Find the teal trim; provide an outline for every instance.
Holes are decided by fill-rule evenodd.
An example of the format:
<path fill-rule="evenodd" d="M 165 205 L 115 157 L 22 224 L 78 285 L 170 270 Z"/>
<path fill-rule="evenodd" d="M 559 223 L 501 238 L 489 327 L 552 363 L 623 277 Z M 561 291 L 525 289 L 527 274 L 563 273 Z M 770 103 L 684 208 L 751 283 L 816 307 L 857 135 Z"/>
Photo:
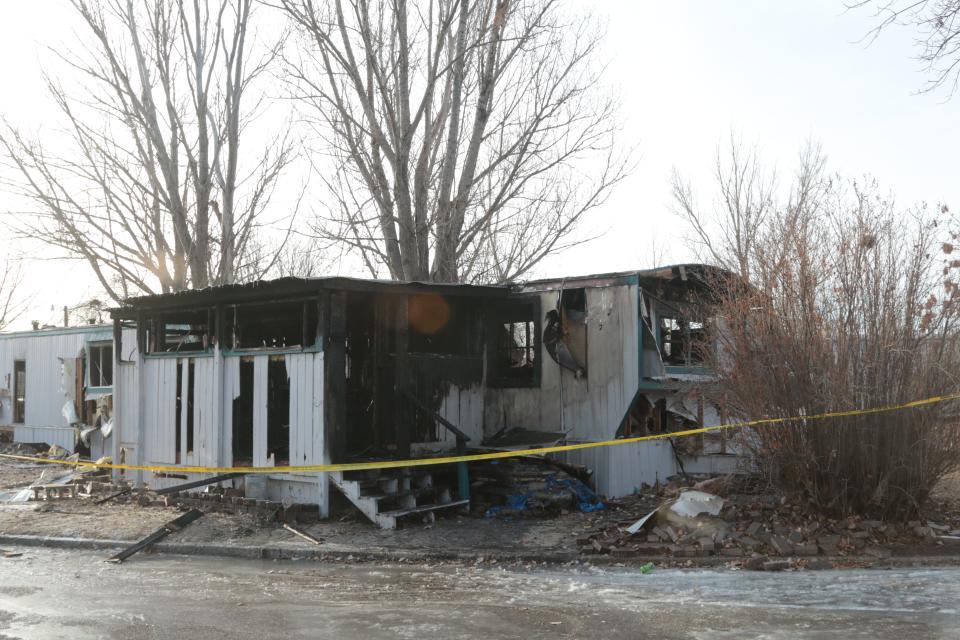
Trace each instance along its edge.
<path fill-rule="evenodd" d="M 662 391 L 675 390 L 680 388 L 683 386 L 683 382 L 679 381 L 673 381 L 661 382 L 650 380 L 642 380 L 637 387 L 639 391 Z"/>
<path fill-rule="evenodd" d="M 195 351 L 173 352 L 163 352 L 143 354 L 145 359 L 183 358 L 202 357 L 212 357 L 215 355 L 213 351 L 209 350 L 204 351 Z"/>
<path fill-rule="evenodd" d="M 49 329 L 30 330 L 11 332 L 0 332 L 0 339 L 30 337 L 54 336 L 91 333 L 95 333 L 102 334 L 105 341 L 112 341 L 112 325 L 100 324 L 102 325 L 82 325 L 74 327 L 64 327 Z M 101 338 L 94 338 L 95 341 Z"/>
<path fill-rule="evenodd" d="M 672 365 L 664 367 L 668 374 L 678 374 L 699 375 L 710 376 L 715 375 L 711 369 L 701 366 L 677 366 Z"/>
<path fill-rule="evenodd" d="M 107 386 L 88 386 L 84 388 L 86 392 L 98 393 L 109 392 L 113 389 L 112 385 Z"/>
<path fill-rule="evenodd" d="M 644 376 L 643 357 L 644 335 L 643 326 L 642 288 L 637 283 L 635 296 L 636 306 L 636 310 L 638 314 L 636 330 L 637 331 L 638 349 L 637 356 L 638 380 L 642 380 Z"/>
<path fill-rule="evenodd" d="M 319 353 L 324 351 L 319 345 L 313 345 L 305 348 L 296 347 L 273 349 L 266 348 L 256 349 L 231 349 L 222 351 L 224 356 L 244 356 L 267 355 L 276 355 L 306 353 Z"/>

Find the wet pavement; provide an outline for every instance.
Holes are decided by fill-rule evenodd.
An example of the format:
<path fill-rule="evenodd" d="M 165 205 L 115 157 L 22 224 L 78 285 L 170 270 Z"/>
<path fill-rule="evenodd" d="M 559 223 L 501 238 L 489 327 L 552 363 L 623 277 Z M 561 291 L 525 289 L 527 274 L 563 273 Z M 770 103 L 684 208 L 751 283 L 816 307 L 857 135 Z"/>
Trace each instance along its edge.
<path fill-rule="evenodd" d="M 464 638 L 586 638 L 872 638 L 905 640 L 911 638 L 960 638 L 960 569 L 845 570 L 778 573 L 690 570 L 656 570 L 646 575 L 632 570 L 582 567 L 507 569 L 487 566 L 425 565 L 405 566 L 335 565 L 306 562 L 262 562 L 140 554 L 121 566 L 102 562 L 110 553 L 19 548 L 20 557 L 0 559 L 0 638 L 124 638 Z"/>

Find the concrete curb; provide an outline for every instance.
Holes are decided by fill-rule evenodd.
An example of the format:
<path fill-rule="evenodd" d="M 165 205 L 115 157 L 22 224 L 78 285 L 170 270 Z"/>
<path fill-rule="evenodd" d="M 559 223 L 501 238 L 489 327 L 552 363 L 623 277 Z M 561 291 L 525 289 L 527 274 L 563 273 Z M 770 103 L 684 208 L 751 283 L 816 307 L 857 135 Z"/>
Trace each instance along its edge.
<path fill-rule="evenodd" d="M 152 553 L 275 560 L 312 560 L 342 562 L 383 562 L 450 561 L 475 562 L 479 560 L 503 562 L 533 562 L 549 564 L 561 564 L 578 561 L 576 553 L 522 552 L 470 552 L 427 550 L 396 550 L 332 549 L 321 546 L 314 548 L 295 548 L 263 546 L 160 542 L 151 546 L 145 553 Z M 0 544 L 64 549 L 107 550 L 123 549 L 137 541 L 84 538 L 0 534 Z"/>
<path fill-rule="evenodd" d="M 276 547 L 265 546 L 159 542 L 143 552 L 165 554 L 267 560 L 303 560 L 353 563 L 376 562 L 436 562 L 535 563 L 553 565 L 576 563 L 607 567 L 621 567 L 638 566 L 650 561 L 661 566 L 684 567 L 689 560 L 694 568 L 723 567 L 732 561 L 748 559 L 716 556 L 696 558 L 673 558 L 662 556 L 639 556 L 627 558 L 615 558 L 600 555 L 580 556 L 572 552 L 515 552 L 414 550 L 408 549 L 380 549 L 374 550 L 352 549 Z M 770 558 L 774 560 L 815 560 L 816 564 L 810 569 L 826 569 L 833 562 L 861 567 L 943 567 L 960 565 L 960 555 L 897 556 L 881 559 L 859 556 L 819 556 L 815 558 Z M 102 539 L 0 534 L 0 545 L 11 545 L 65 549 L 94 550 L 119 550 L 137 541 Z"/>

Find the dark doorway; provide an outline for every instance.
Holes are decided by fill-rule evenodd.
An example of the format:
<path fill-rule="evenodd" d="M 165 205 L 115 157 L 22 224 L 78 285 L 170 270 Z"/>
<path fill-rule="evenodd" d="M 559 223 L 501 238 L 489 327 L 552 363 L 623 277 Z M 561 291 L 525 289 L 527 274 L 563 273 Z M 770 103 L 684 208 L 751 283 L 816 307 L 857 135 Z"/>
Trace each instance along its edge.
<path fill-rule="evenodd" d="M 239 364 L 239 395 L 233 400 L 232 454 L 234 466 L 252 466 L 253 460 L 253 412 L 254 390 L 254 363 L 252 359 L 242 359 Z"/>
<path fill-rule="evenodd" d="M 285 465 L 289 464 L 290 420 L 290 383 L 284 358 L 280 357 L 271 357 L 268 364 L 267 415 L 267 458 L 273 457 L 274 465 Z"/>

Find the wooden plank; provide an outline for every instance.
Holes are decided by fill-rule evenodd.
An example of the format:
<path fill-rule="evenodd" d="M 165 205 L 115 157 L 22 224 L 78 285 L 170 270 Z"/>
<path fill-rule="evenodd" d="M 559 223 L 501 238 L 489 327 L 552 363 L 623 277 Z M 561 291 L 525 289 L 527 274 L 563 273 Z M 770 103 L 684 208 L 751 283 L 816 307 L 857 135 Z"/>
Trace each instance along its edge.
<path fill-rule="evenodd" d="M 189 489 L 205 486 L 245 475 L 247 474 L 236 472 L 212 476 L 208 478 L 192 481 L 155 490 L 153 491 L 158 495 L 162 495 L 171 493 L 175 493 Z"/>
<path fill-rule="evenodd" d="M 308 541 L 316 545 L 322 544 L 323 540 L 319 539 L 308 533 L 300 530 L 288 524 L 284 523 L 283 528 Z"/>
<path fill-rule="evenodd" d="M 170 534 L 179 531 L 203 515 L 201 511 L 194 509 L 183 514 L 177 518 L 165 524 L 159 529 L 140 541 L 109 558 L 106 562 L 121 563 L 131 556 L 148 547 Z"/>

